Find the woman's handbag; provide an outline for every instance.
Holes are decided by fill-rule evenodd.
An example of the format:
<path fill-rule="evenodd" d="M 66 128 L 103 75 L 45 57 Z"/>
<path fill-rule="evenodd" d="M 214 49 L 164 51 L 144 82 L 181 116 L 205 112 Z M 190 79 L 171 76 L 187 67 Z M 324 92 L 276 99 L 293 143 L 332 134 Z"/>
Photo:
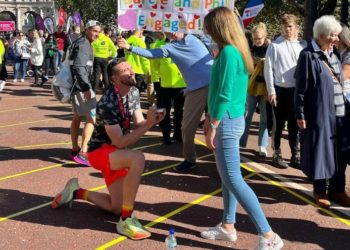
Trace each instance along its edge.
<path fill-rule="evenodd" d="M 249 79 L 248 86 L 248 94 L 252 96 L 262 96 L 267 97 L 267 91 L 265 82 L 263 82 L 257 81 L 257 77 L 262 73 L 264 63 L 260 63 L 256 65 L 254 70 L 252 74 Z"/>
<path fill-rule="evenodd" d="M 21 54 L 21 59 L 30 59 L 31 57 L 30 53 L 24 52 Z"/>

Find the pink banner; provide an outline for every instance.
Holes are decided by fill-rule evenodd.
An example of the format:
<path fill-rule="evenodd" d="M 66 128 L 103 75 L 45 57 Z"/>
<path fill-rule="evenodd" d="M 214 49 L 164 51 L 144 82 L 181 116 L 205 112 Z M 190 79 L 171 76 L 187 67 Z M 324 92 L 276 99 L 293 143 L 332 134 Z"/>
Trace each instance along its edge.
<path fill-rule="evenodd" d="M 11 31 L 15 30 L 15 22 L 13 21 L 0 21 L 0 29 L 1 33 L 3 31 Z"/>

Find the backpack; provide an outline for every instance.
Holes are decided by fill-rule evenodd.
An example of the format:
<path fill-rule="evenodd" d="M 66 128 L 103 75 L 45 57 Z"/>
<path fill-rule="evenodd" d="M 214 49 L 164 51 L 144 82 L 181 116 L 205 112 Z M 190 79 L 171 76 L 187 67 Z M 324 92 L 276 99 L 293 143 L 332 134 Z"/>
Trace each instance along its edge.
<path fill-rule="evenodd" d="M 71 66 L 73 62 L 73 61 L 69 60 L 72 49 L 71 45 L 67 50 L 67 55 L 65 59 L 61 65 L 60 70 L 58 71 L 53 79 L 52 85 L 52 92 L 55 98 L 62 103 L 70 103 L 71 95 L 73 90 L 76 83 L 77 82 L 73 82 L 73 77 L 71 71 Z"/>

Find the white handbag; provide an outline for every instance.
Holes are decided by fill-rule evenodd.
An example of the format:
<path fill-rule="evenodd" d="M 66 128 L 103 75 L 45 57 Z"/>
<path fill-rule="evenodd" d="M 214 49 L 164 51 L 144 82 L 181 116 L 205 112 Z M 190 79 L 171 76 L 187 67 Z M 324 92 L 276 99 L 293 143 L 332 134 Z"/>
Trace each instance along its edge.
<path fill-rule="evenodd" d="M 31 57 L 30 53 L 24 52 L 21 54 L 21 59 L 30 59 Z"/>

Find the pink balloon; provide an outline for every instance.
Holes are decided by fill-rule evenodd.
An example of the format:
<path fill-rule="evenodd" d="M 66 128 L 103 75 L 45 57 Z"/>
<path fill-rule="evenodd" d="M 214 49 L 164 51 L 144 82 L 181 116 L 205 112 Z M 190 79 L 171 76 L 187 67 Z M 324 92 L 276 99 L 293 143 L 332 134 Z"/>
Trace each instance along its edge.
<path fill-rule="evenodd" d="M 117 21 L 118 19 L 118 25 L 122 28 L 128 30 L 132 30 L 136 28 L 136 11 L 132 10 L 127 10 L 123 15 L 119 15 Z"/>

